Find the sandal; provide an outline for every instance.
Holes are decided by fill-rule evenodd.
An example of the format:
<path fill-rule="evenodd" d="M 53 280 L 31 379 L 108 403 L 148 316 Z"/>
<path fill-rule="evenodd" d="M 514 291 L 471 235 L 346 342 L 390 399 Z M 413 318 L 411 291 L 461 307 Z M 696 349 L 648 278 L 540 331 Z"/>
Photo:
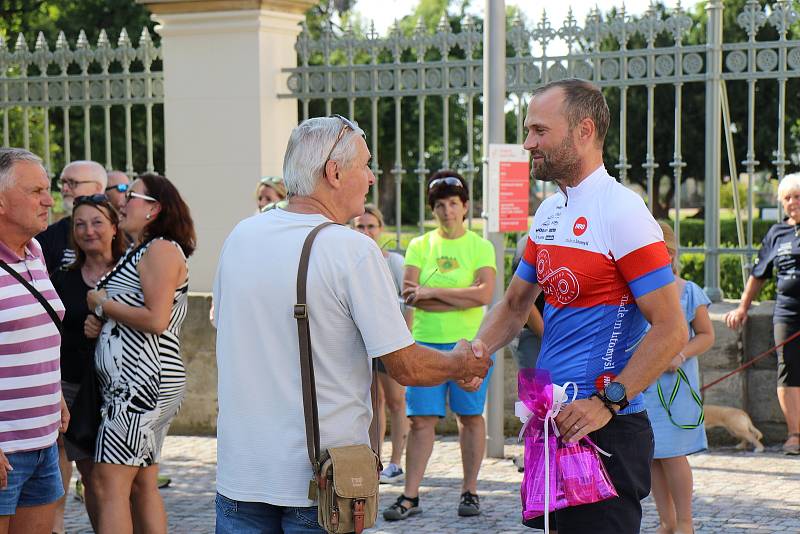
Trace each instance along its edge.
<path fill-rule="evenodd" d="M 384 519 L 391 521 L 403 520 L 408 518 L 409 516 L 418 514 L 422 512 L 422 510 L 419 506 L 419 497 L 411 498 L 401 494 L 396 501 L 383 512 Z M 403 505 L 404 501 L 410 503 L 410 506 Z"/>
<path fill-rule="evenodd" d="M 782 447 L 783 452 L 788 455 L 800 455 L 800 433 L 789 433 L 787 437 L 787 442 L 793 438 L 797 438 L 799 442 L 792 444 L 784 443 Z"/>

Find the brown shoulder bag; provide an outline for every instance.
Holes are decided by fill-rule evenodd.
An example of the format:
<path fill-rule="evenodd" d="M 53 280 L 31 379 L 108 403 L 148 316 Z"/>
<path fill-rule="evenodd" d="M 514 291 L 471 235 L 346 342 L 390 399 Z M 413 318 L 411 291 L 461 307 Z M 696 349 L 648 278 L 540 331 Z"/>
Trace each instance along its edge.
<path fill-rule="evenodd" d="M 309 499 L 318 501 L 318 522 L 327 532 L 336 534 L 353 532 L 359 534 L 366 528 L 373 527 L 377 519 L 379 475 L 382 467 L 378 455 L 367 445 L 362 444 L 330 448 L 320 452 L 320 435 L 310 333 L 309 310 L 306 295 L 306 286 L 310 252 L 314 239 L 322 229 L 335 223 L 329 222 L 318 225 L 310 233 L 304 243 L 299 264 L 297 280 L 297 303 L 294 307 L 294 316 L 297 320 L 304 410 L 308 455 L 313 469 L 314 477 L 309 484 Z M 374 418 L 376 406 L 376 374 L 374 370 L 371 391 Z"/>

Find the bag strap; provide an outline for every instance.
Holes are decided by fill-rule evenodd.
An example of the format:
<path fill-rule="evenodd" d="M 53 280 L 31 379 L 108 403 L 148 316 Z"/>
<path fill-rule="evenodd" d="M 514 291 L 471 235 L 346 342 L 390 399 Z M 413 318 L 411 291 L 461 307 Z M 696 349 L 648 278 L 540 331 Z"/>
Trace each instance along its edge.
<path fill-rule="evenodd" d="M 63 327 L 61 319 L 45 297 L 23 277 L 15 270 L 3 260 L 0 260 L 0 268 L 2 268 L 23 285 L 37 300 L 45 310 L 57 328 L 59 333 L 63 335 Z"/>
<path fill-rule="evenodd" d="M 319 232 L 326 227 L 337 223 L 327 222 L 315 227 L 308 235 L 304 242 L 298 267 L 297 282 L 297 302 L 294 306 L 294 317 L 297 321 L 301 372 L 303 401 L 308 455 L 315 475 L 319 473 L 320 467 L 319 463 L 320 443 L 318 412 L 312 354 L 307 299 L 307 279 L 310 253 L 313 242 Z"/>
<path fill-rule="evenodd" d="M 679 367 L 676 371 L 677 375 L 676 381 L 674 385 L 668 402 L 665 400 L 660 381 L 656 381 L 657 392 L 661 405 L 665 410 L 671 423 L 676 427 L 687 430 L 691 430 L 696 428 L 703 424 L 704 420 L 704 414 L 703 401 L 699 394 L 692 388 L 687 375 L 683 369 Z M 671 409 L 680 387 L 681 382 L 685 382 L 690 394 L 700 409 L 700 411 L 697 422 L 693 424 L 682 424 L 678 423 L 673 419 L 673 415 Z"/>

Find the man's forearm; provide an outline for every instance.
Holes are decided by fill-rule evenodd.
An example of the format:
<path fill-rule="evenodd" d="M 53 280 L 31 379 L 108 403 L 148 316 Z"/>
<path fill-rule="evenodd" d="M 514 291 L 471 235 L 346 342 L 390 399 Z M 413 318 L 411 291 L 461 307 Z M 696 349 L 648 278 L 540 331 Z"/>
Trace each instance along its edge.
<path fill-rule="evenodd" d="M 461 359 L 453 356 L 449 353 L 445 353 L 415 343 L 410 346 L 383 357 L 383 362 L 390 376 L 403 386 L 434 386 L 453 379 L 460 379 L 463 372 Z"/>
<path fill-rule="evenodd" d="M 488 312 L 483 321 L 476 338 L 482 340 L 485 344 L 490 354 L 495 352 L 506 345 L 518 334 L 527 318 L 527 313 L 520 314 L 512 310 L 506 299 L 503 299 Z"/>
<path fill-rule="evenodd" d="M 681 316 L 678 320 L 667 324 L 655 325 L 650 329 L 623 370 L 615 380 L 625 386 L 628 399 L 632 398 L 640 393 L 656 380 L 667 368 L 670 362 L 680 351 L 686 343 L 688 332 L 685 322 Z"/>

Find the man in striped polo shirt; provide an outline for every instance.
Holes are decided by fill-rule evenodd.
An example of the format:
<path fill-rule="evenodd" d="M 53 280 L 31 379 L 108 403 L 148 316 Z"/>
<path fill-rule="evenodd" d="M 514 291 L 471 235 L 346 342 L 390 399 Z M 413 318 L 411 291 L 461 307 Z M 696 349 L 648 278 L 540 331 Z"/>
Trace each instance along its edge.
<path fill-rule="evenodd" d="M 11 533 L 39 534 L 51 532 L 56 502 L 64 494 L 59 470 L 56 440 L 60 431 L 65 432 L 69 417 L 60 388 L 60 332 L 49 313 L 28 288 L 5 270 L 0 270 L 0 534 Z M 50 194 L 50 182 L 40 158 L 25 150 L 13 148 L 0 148 L 0 258 L 43 296 L 59 316 L 63 318 L 64 308 L 49 279 L 40 246 L 33 237 L 47 227 L 48 210 L 54 204 Z"/>

